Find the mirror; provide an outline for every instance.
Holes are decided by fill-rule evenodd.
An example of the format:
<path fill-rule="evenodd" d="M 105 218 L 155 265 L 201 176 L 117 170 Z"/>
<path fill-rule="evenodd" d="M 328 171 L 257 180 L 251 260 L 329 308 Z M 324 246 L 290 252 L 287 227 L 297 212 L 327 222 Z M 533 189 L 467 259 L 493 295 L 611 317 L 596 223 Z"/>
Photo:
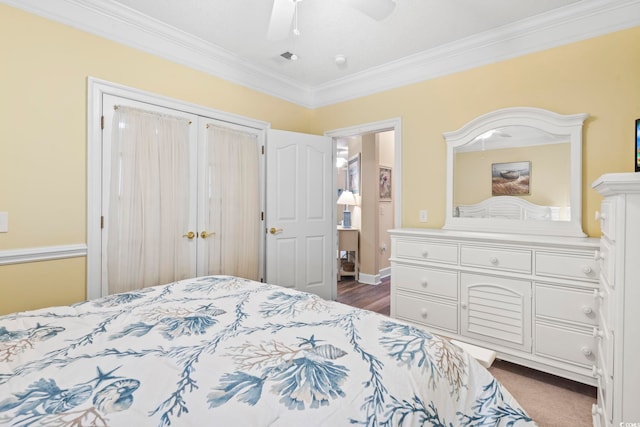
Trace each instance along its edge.
<path fill-rule="evenodd" d="M 582 230 L 581 201 L 582 126 L 587 114 L 563 115 L 537 108 L 518 107 L 498 110 L 481 116 L 471 121 L 458 130 L 444 134 L 447 144 L 447 200 L 445 229 L 569 236 L 585 236 Z"/>

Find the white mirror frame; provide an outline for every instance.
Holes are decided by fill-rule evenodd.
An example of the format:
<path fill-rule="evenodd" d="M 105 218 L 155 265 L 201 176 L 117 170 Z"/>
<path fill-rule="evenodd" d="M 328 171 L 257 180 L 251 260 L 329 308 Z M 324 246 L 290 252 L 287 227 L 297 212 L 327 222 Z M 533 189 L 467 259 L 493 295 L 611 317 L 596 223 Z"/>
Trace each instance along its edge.
<path fill-rule="evenodd" d="M 528 107 L 512 107 L 489 112 L 474 119 L 455 131 L 443 133 L 447 144 L 446 173 L 446 216 L 444 229 L 471 231 L 582 237 L 586 236 L 582 229 L 582 124 L 589 115 L 585 113 L 569 115 L 563 115 L 543 109 Z M 471 143 L 479 136 L 490 130 L 507 126 L 527 126 L 537 128 L 555 135 L 567 135 L 571 145 L 570 152 L 570 221 L 543 221 L 490 218 L 461 218 L 453 216 L 453 170 L 455 149 Z"/>

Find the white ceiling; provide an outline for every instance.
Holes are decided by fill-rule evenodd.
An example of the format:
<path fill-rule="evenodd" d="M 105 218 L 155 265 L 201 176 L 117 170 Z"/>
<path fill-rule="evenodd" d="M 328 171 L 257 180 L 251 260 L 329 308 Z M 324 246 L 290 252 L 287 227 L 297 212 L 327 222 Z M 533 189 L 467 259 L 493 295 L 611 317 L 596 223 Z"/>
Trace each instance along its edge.
<path fill-rule="evenodd" d="M 270 41 L 266 38 L 273 0 L 116 0 L 116 2 L 219 46 L 257 65 L 306 85 L 315 86 L 378 66 L 448 43 L 574 3 L 579 0 L 397 0 L 395 9 L 391 15 L 381 21 L 377 21 L 339 0 L 303 0 L 298 5 L 298 20 L 299 36 L 291 34 L 286 40 Z M 346 68 L 335 66 L 334 56 L 343 53 L 348 59 Z M 298 54 L 299 61 L 288 61 L 279 56 L 287 51 Z"/>
<path fill-rule="evenodd" d="M 302 34 L 271 42 L 266 38 L 273 0 L 47 0 L 0 0 L 4 3 L 24 9 L 208 72 L 252 88 L 310 107 L 317 107 L 527 53 L 629 27 L 640 25 L 640 0 L 396 0 L 395 10 L 383 20 L 377 21 L 339 0 L 305 0 L 299 3 L 298 28 Z M 290 62 L 279 55 L 288 50 L 300 58 Z M 339 54 L 346 55 L 347 63 L 339 67 L 333 59 Z"/>

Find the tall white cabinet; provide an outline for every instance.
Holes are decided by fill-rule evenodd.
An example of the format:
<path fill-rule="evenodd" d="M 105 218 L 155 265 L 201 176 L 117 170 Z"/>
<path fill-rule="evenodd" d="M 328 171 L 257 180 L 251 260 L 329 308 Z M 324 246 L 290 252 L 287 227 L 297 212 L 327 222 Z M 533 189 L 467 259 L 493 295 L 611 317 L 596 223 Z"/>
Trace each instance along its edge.
<path fill-rule="evenodd" d="M 638 306 L 640 302 L 640 173 L 604 174 L 591 186 L 604 196 L 600 211 L 597 215 L 601 224 L 602 235 L 600 249 L 597 255 L 601 268 L 599 287 L 596 293 L 599 304 L 599 324 L 593 331 L 599 342 L 599 356 L 592 372 L 598 381 L 598 402 L 593 406 L 594 426 L 619 426 L 625 423 L 640 423 L 640 310 Z"/>

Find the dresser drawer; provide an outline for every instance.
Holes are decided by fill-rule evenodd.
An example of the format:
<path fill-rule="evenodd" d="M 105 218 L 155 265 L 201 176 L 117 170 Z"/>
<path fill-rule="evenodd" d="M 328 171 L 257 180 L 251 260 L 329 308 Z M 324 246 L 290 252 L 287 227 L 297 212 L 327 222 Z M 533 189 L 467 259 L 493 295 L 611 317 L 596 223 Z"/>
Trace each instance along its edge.
<path fill-rule="evenodd" d="M 615 219 L 616 211 L 616 207 L 615 200 L 610 199 L 602 201 L 600 212 L 596 214 L 596 218 L 600 220 L 600 227 L 602 232 L 606 237 L 612 241 L 615 241 L 615 234 L 616 223 Z"/>
<path fill-rule="evenodd" d="M 540 276 L 556 277 L 597 282 L 600 270 L 600 266 L 595 257 L 596 251 L 580 254 L 571 254 L 548 252 L 536 252 L 536 274 Z"/>
<path fill-rule="evenodd" d="M 458 331 L 458 322 L 457 305 L 447 304 L 407 295 L 403 294 L 397 294 L 396 299 L 396 316 L 401 319 L 405 319 L 414 322 L 457 333 Z"/>
<path fill-rule="evenodd" d="M 393 268 L 392 279 L 396 288 L 445 297 L 450 298 L 457 299 L 458 293 L 457 273 L 449 271 L 409 266 L 395 264 Z"/>
<path fill-rule="evenodd" d="M 602 275 L 606 280 L 609 286 L 613 289 L 615 286 L 616 281 L 615 272 L 615 246 L 611 245 L 604 237 L 600 242 L 600 249 L 596 253 L 595 257 L 599 263 Z"/>
<path fill-rule="evenodd" d="M 596 363 L 598 346 L 597 340 L 589 333 L 576 331 L 544 324 L 538 323 L 535 328 L 536 335 L 535 340 L 535 353 L 539 355 L 551 357 L 575 364 L 581 365 L 589 369 Z"/>
<path fill-rule="evenodd" d="M 489 247 L 475 246 L 462 246 L 461 251 L 461 264 L 467 266 L 479 267 L 520 272 L 527 273 L 531 273 L 531 251 L 523 250 L 515 250 Z"/>
<path fill-rule="evenodd" d="M 610 376 L 614 376 L 614 341 L 615 337 L 604 324 L 594 329 L 594 335 L 597 335 L 598 341 L 599 367 L 602 367 Z"/>
<path fill-rule="evenodd" d="M 396 244 L 396 256 L 401 258 L 414 259 L 453 264 L 457 264 L 458 260 L 458 246 L 455 244 L 449 244 L 434 242 L 420 242 L 399 240 Z"/>
<path fill-rule="evenodd" d="M 597 302 L 594 297 L 593 290 L 582 290 L 557 286 L 537 284 L 535 289 L 536 315 L 572 322 L 577 322 L 590 325 L 598 325 L 598 312 Z"/>
<path fill-rule="evenodd" d="M 606 420 L 606 424 L 603 424 L 604 427 L 608 426 L 609 424 L 613 422 L 613 390 L 612 383 L 611 379 L 605 376 L 598 376 L 598 404 L 601 408 L 604 416 Z M 625 423 L 620 423 L 620 425 L 625 425 Z"/>
<path fill-rule="evenodd" d="M 613 326 L 613 316 L 614 314 L 611 309 L 611 296 L 610 291 L 606 284 L 600 287 L 600 288 L 593 291 L 594 299 L 597 305 L 600 318 L 600 324 L 604 323 L 607 329 L 611 331 L 611 326 Z M 603 284 L 606 279 L 602 278 Z"/>

